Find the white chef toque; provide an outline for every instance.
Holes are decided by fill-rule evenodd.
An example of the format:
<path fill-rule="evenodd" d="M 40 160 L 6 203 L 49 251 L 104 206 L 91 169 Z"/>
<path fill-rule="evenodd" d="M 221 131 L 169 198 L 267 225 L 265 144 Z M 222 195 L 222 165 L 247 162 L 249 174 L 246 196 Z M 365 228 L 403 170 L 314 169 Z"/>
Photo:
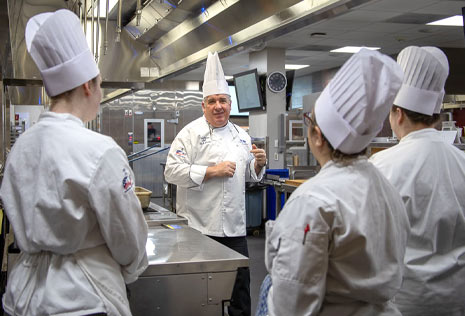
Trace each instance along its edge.
<path fill-rule="evenodd" d="M 449 73 L 449 65 L 446 55 L 439 49 L 435 47 L 423 47 L 409 46 L 401 51 L 397 57 L 397 61 L 404 72 L 404 80 L 401 88 L 397 96 L 394 101 L 395 105 L 412 111 L 431 116 L 435 113 L 440 113 L 441 106 L 445 93 L 444 89 L 445 83 Z"/>
<path fill-rule="evenodd" d="M 203 96 L 204 98 L 211 95 L 218 94 L 225 94 L 230 95 L 229 88 L 226 80 L 224 74 L 217 52 L 213 53 L 209 52 L 207 57 L 206 68 L 204 75 L 203 90 Z"/>
<path fill-rule="evenodd" d="M 317 123 L 325 136 L 333 148 L 347 154 L 361 152 L 380 131 L 393 103 L 395 97 L 402 83 L 403 74 L 401 68 L 392 58 L 372 50 L 362 49 L 351 57 L 341 68 L 325 88 L 316 102 L 314 111 Z"/>
<path fill-rule="evenodd" d="M 53 13 L 49 12 L 36 15 L 29 19 L 26 28 L 25 37 L 27 49 L 40 71 L 47 94 L 52 97 L 73 89 L 90 80 L 98 75 L 99 71 L 92 54 L 89 49 L 86 39 L 81 27 L 80 22 L 76 15 L 70 11 L 65 9 L 61 9 Z"/>

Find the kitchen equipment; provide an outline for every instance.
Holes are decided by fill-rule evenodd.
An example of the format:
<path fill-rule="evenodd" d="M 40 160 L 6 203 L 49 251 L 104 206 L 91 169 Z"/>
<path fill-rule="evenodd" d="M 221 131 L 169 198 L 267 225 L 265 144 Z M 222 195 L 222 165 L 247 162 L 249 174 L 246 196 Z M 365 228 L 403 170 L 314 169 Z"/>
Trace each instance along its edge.
<path fill-rule="evenodd" d="M 138 279 L 138 280 L 128 285 L 130 307 L 133 316 L 160 315 L 168 315 L 185 316 L 189 315 L 206 316 L 224 315 L 223 311 L 226 301 L 230 301 L 238 268 L 249 266 L 249 259 L 193 229 L 181 223 L 176 223 L 181 229 L 171 229 L 161 225 L 149 227 L 146 248 L 148 260 L 148 266 Z"/>
<path fill-rule="evenodd" d="M 145 210 L 147 209 L 149 205 L 152 192 L 152 191 L 146 189 L 142 187 L 136 186 L 135 188 L 135 192 L 140 201 L 142 209 Z"/>

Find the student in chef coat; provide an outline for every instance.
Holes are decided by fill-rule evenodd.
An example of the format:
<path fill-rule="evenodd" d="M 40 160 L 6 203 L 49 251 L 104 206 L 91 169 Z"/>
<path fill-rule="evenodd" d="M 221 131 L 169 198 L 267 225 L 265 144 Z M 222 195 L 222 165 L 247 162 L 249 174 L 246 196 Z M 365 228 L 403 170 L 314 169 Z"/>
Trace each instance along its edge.
<path fill-rule="evenodd" d="M 204 115 L 183 128 L 172 143 L 165 167 L 165 177 L 167 181 L 177 185 L 177 211 L 179 215 L 186 217 L 191 227 L 246 256 L 248 252 L 246 238 L 245 181 L 259 181 L 265 171 L 266 157 L 264 150 L 252 146 L 250 136 L 241 128 L 229 121 L 231 106 L 230 93 L 217 52 L 208 55 L 204 79 L 202 108 Z M 239 268 L 229 310 L 229 315 L 250 315 L 249 268 Z"/>
<path fill-rule="evenodd" d="M 395 298 L 395 302 L 403 315 L 465 315 L 465 230 L 465 153 L 442 140 L 440 133 L 433 127 L 439 119 L 440 108 L 444 94 L 444 87 L 449 71 L 447 57 L 440 49 L 433 47 L 418 47 L 410 46 L 401 51 L 397 59 L 405 74 L 403 84 L 390 111 L 390 121 L 392 129 L 400 140 L 399 144 L 376 154 L 370 159 L 398 190 L 403 198 L 410 221 L 411 231 L 405 257 L 405 268 L 403 286 Z"/>
<path fill-rule="evenodd" d="M 3 297 L 3 307 L 6 313 L 12 315 L 88 315 L 92 314 L 131 315 L 124 283 L 134 282 L 147 266 L 145 247 L 147 236 L 147 228 L 138 199 L 134 191 L 134 176 L 123 150 L 110 138 L 85 128 L 84 123 L 95 118 L 102 96 L 100 86 L 101 80 L 97 66 L 89 49 L 78 18 L 69 10 L 59 10 L 53 13 L 42 13 L 31 18 L 27 23 L 25 39 L 28 51 L 39 69 L 46 90 L 51 99 L 50 111 L 44 112 L 37 123 L 20 136 L 9 154 L 0 193 L 6 213 L 12 225 L 16 240 L 21 252 L 9 275 L 6 291 Z"/>
<path fill-rule="evenodd" d="M 267 301 L 270 315 L 401 315 L 390 301 L 401 286 L 402 278 L 402 264 L 409 230 L 408 220 L 400 195 L 382 174 L 367 159 L 365 152 L 370 141 L 380 130 L 402 81 L 402 71 L 393 59 L 378 52 L 363 49 L 349 59 L 335 75 L 318 99 L 313 112 L 304 114 L 308 127 L 309 147 L 321 166 L 320 172 L 295 190 L 276 221 L 267 221 L 266 226 L 267 231 L 265 260 L 272 282 Z"/>

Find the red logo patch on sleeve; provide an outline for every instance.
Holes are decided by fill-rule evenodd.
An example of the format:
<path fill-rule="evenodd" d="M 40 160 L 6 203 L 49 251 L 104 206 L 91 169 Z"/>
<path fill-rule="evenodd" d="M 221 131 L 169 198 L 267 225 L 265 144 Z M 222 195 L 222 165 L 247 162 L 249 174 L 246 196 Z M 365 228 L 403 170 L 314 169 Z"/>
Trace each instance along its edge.
<path fill-rule="evenodd" d="M 133 187 L 133 183 L 134 183 L 132 179 L 129 171 L 124 168 L 123 170 L 123 174 L 122 187 L 123 185 L 124 192 L 128 192 Z"/>

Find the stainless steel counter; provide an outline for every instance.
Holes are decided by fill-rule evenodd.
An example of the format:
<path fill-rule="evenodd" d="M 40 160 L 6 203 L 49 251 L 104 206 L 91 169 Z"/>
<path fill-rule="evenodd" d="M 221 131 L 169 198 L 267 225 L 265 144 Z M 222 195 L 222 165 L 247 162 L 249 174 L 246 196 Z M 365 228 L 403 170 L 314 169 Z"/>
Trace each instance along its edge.
<path fill-rule="evenodd" d="M 187 226 L 185 219 L 160 207 L 150 205 L 156 212 L 145 213 L 149 227 L 148 238 L 146 247 L 149 263 L 148 267 L 136 282 L 128 286 L 131 311 L 134 316 L 165 315 L 171 315 L 182 316 L 186 315 L 213 316 L 223 315 L 224 305 L 230 300 L 238 267 L 248 267 L 248 258 L 203 235 L 199 232 Z"/>
<path fill-rule="evenodd" d="M 171 229 L 161 226 L 149 228 L 148 240 L 146 248 L 149 261 L 149 266 L 141 276 L 155 276 L 175 274 L 229 271 L 235 270 L 239 267 L 248 267 L 248 258 L 226 247 L 210 238 L 203 235 L 199 232 L 185 225 L 179 225 L 181 229 Z"/>

